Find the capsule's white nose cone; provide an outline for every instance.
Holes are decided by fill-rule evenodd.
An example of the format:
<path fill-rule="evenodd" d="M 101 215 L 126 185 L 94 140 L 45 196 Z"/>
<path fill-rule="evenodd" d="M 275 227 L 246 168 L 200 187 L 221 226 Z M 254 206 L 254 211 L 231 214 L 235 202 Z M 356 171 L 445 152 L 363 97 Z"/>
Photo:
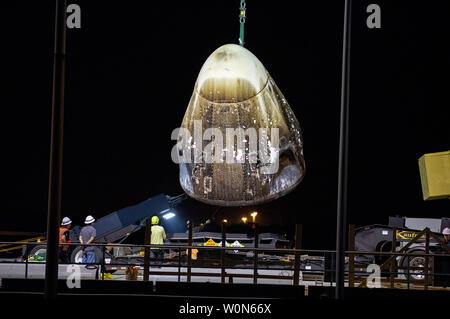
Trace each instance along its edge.
<path fill-rule="evenodd" d="M 198 76 L 195 90 L 201 96 L 212 101 L 219 102 L 241 102 L 255 95 L 259 92 L 266 86 L 269 76 L 266 70 L 260 61 L 248 50 L 238 45 L 232 44 L 228 44 L 220 47 L 213 52 L 208 58 L 204 64 Z"/>
<path fill-rule="evenodd" d="M 187 194 L 196 199 L 213 205 L 230 206 L 254 205 L 278 198 L 295 188 L 303 178 L 305 169 L 301 131 L 299 124 L 289 105 L 261 62 L 248 50 L 239 45 L 227 44 L 214 51 L 205 62 L 200 72 L 189 104 L 182 123 L 183 132 L 180 136 L 179 148 L 180 164 L 180 183 Z"/>

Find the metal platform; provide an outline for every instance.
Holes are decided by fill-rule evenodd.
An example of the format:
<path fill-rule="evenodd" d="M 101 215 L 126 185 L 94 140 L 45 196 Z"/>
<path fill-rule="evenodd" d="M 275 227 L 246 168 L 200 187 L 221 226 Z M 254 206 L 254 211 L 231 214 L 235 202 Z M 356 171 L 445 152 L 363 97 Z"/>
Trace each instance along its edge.
<path fill-rule="evenodd" d="M 0 263 L 0 278 L 31 279 L 45 279 L 45 263 L 29 263 L 27 268 L 26 264 L 11 262 L 7 263 Z M 150 281 L 187 282 L 187 267 L 181 267 L 179 272 L 177 267 L 163 267 L 159 268 L 151 267 Z M 67 279 L 74 271 L 73 266 L 77 266 L 80 272 L 80 280 L 88 280 L 101 279 L 101 270 L 99 265 L 89 265 L 87 269 L 85 265 L 73 264 L 59 265 L 59 270 L 58 279 Z M 281 270 L 259 269 L 257 274 L 271 276 L 282 278 L 258 278 L 258 283 L 263 284 L 288 285 L 292 285 L 292 280 L 293 270 Z M 220 272 L 221 268 L 191 268 L 191 282 L 213 282 L 221 283 Z M 254 269 L 225 268 L 226 274 L 227 282 L 240 283 L 253 283 L 252 277 Z M 117 270 L 112 275 L 112 279 L 104 279 L 107 280 L 126 280 L 125 267 L 115 267 Z M 135 267 L 139 270 L 138 280 L 142 280 L 143 267 Z M 299 281 L 303 282 L 301 271 Z M 238 277 L 243 276 L 249 276 L 249 278 Z M 206 275 L 210 272 L 211 276 Z M 283 280 L 282 277 L 287 277 Z M 202 275 L 195 275 L 200 273 Z"/>
<path fill-rule="evenodd" d="M 45 263 L 28 263 L 28 270 L 26 263 L 16 263 L 12 262 L 8 263 L 2 262 L 0 265 L 0 278 L 13 278 L 20 279 L 24 278 L 35 279 L 41 279 L 45 278 Z M 97 266 L 92 269 L 79 265 L 80 277 L 82 279 L 93 279 L 98 278 L 99 270 Z M 59 270 L 58 279 L 67 279 L 73 272 L 73 268 L 71 263 L 66 265 L 59 265 Z"/>

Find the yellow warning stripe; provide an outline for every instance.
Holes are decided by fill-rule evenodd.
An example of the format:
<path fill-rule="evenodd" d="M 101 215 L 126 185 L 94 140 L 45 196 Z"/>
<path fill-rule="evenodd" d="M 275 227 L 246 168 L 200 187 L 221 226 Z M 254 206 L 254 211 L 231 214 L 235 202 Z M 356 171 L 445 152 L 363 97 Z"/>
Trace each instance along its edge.
<path fill-rule="evenodd" d="M 42 237 L 38 237 L 22 240 L 16 242 L 40 242 L 41 239 L 44 239 L 44 237 L 40 236 Z M 21 249 L 23 245 L 19 245 L 21 246 L 17 246 L 8 248 L 1 249 L 0 252 L 4 252 L 14 250 Z M 0 247 L 2 247 L 14 245 L 14 243 L 9 243 L 11 244 L 1 244 Z"/>

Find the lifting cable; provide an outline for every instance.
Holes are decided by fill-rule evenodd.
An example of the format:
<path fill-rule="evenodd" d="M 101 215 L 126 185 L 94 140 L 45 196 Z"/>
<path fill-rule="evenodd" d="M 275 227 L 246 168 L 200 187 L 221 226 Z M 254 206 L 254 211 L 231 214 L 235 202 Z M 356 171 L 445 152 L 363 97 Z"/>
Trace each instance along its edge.
<path fill-rule="evenodd" d="M 244 26 L 246 18 L 246 5 L 245 0 L 241 0 L 240 3 L 240 12 L 239 16 L 240 26 L 240 31 L 239 44 L 242 46 L 244 46 Z"/>

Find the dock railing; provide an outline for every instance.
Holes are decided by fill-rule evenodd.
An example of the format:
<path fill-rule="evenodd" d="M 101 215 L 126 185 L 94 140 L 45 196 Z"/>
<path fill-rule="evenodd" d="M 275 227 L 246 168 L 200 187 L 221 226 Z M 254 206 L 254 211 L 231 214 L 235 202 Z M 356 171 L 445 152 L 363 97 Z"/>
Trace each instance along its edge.
<path fill-rule="evenodd" d="M 128 267 L 144 273 L 142 280 L 147 275 L 152 281 L 152 276 L 164 276 L 175 277 L 177 281 L 191 282 L 193 277 L 213 278 L 220 277 L 220 283 L 231 283 L 243 278 L 250 283 L 256 284 L 272 280 L 278 283 L 297 285 L 334 285 L 336 250 L 315 250 L 301 249 L 301 226 L 297 226 L 294 248 L 277 248 L 251 247 L 226 247 L 226 237 L 221 246 L 196 245 L 189 241 L 190 245 L 182 244 L 146 245 L 107 243 L 94 243 L 83 247 L 95 247 L 96 259 L 94 263 L 84 263 L 79 259 L 83 252 L 79 252 L 76 260 L 60 260 L 60 265 L 78 265 L 96 269 L 96 280 L 107 280 L 109 272 L 122 271 Z M 357 251 L 354 248 L 354 227 L 350 226 L 349 249 L 346 253 L 346 284 L 350 287 L 380 287 L 414 289 L 426 289 L 450 282 L 450 268 L 436 270 L 436 260 L 450 260 L 450 252 L 436 254 L 431 252 L 429 246 L 430 237 L 439 242 L 442 241 L 426 228 L 397 252 L 394 248 L 389 252 Z M 0 242 L 0 247 L 22 247 L 22 257 L 12 259 L 0 259 L 0 269 L 3 264 L 25 264 L 23 278 L 29 278 L 29 264 L 45 264 L 45 242 L 6 242 Z M 407 252 L 408 248 L 425 234 L 425 253 Z M 378 257 L 384 257 L 385 261 L 380 265 L 370 262 L 357 262 L 358 256 L 369 256 L 371 261 Z M 79 250 L 80 243 L 61 243 L 61 247 L 68 246 L 70 251 Z M 155 258 L 150 254 L 158 248 L 164 251 L 164 258 Z M 412 259 L 422 261 L 416 266 L 411 263 Z M 392 247 L 396 247 L 395 235 L 392 236 Z M 380 285 L 374 285 L 369 280 L 374 280 Z M 113 254 L 114 250 L 123 254 Z M 400 264 L 400 260 L 407 261 Z M 126 250 L 131 253 L 122 253 Z"/>

